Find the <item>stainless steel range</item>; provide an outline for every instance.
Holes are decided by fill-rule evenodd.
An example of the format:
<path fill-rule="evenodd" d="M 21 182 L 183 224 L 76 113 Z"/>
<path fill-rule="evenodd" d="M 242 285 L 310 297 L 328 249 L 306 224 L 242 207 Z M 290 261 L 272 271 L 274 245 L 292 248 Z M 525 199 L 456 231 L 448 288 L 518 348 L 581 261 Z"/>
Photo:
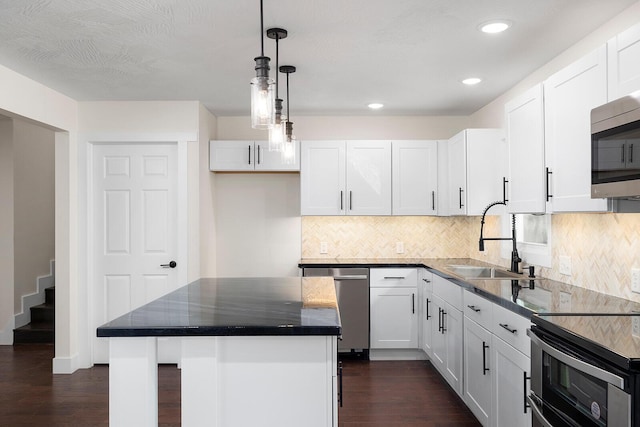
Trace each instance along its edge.
<path fill-rule="evenodd" d="M 640 337 L 633 334 L 640 334 L 640 316 L 630 315 L 588 316 L 552 316 L 538 315 L 531 318 L 534 324 L 529 332 L 531 340 L 531 393 L 527 398 L 532 410 L 534 427 L 563 427 L 608 426 L 623 427 L 640 425 Z"/>

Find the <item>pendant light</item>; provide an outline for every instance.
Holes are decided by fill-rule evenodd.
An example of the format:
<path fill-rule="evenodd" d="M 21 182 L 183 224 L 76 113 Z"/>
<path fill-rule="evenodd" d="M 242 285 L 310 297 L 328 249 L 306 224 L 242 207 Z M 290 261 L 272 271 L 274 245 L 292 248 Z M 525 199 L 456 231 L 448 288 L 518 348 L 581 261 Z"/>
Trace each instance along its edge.
<path fill-rule="evenodd" d="M 283 125 L 287 118 L 282 116 L 282 104 L 283 100 L 279 97 L 279 74 L 278 70 L 279 56 L 279 40 L 287 37 L 287 31 L 280 28 L 271 28 L 267 30 L 267 36 L 271 39 L 275 39 L 276 45 L 276 56 L 275 103 L 275 108 L 274 125 L 269 130 L 269 143 L 268 145 L 269 151 L 282 151 L 283 146 L 285 127 Z"/>
<path fill-rule="evenodd" d="M 293 122 L 290 121 L 290 114 L 289 110 L 290 106 L 289 93 L 289 74 L 296 72 L 296 66 L 284 65 L 279 67 L 279 71 L 286 74 L 286 92 L 287 120 L 285 123 L 285 135 L 282 153 L 282 162 L 285 164 L 293 164 L 296 160 L 296 139 L 293 133 Z"/>
<path fill-rule="evenodd" d="M 260 20 L 261 42 L 261 55 L 255 58 L 255 64 L 256 77 L 251 80 L 251 113 L 252 127 L 256 129 L 268 129 L 273 126 L 275 113 L 274 96 L 274 81 L 269 78 L 269 74 L 270 66 L 269 67 L 270 58 L 264 55 L 264 40 L 263 17 L 263 0 L 260 0 Z"/>

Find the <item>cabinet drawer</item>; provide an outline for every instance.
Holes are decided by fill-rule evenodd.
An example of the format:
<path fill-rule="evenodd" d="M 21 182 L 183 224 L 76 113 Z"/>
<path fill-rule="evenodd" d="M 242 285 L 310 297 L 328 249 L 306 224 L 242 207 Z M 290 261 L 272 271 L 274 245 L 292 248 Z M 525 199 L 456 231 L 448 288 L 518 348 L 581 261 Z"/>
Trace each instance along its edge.
<path fill-rule="evenodd" d="M 465 316 L 473 320 L 486 329 L 490 331 L 493 317 L 493 311 L 494 303 L 478 295 L 467 290 L 463 291 L 463 311 Z"/>
<path fill-rule="evenodd" d="M 370 271 L 370 287 L 383 287 L 387 288 L 392 287 L 417 287 L 418 280 L 417 279 L 417 269 L 397 268 L 384 268 L 378 269 L 372 268 Z"/>
<path fill-rule="evenodd" d="M 527 329 L 531 326 L 530 320 L 518 314 L 508 310 L 495 304 L 493 314 L 493 319 L 491 332 L 527 356 L 530 357 L 530 341 L 526 333 Z"/>
<path fill-rule="evenodd" d="M 434 273 L 433 278 L 433 293 L 439 296 L 444 300 L 457 309 L 462 311 L 462 288 L 456 284 L 449 281 L 441 277 Z"/>

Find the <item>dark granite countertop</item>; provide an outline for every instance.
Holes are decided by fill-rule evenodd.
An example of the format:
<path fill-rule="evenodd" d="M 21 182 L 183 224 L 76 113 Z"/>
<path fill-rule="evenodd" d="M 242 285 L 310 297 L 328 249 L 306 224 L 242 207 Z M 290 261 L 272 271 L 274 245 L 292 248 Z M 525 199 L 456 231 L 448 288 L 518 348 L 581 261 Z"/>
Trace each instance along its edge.
<path fill-rule="evenodd" d="M 426 267 L 436 274 L 523 316 L 530 317 L 536 313 L 544 313 L 548 315 L 567 315 L 600 314 L 607 315 L 640 313 L 640 303 L 552 280 L 541 277 L 532 282 L 524 276 L 518 281 L 508 280 L 500 280 L 466 279 L 451 272 L 449 266 L 460 265 L 505 268 L 480 261 L 466 258 L 458 259 L 453 258 L 437 259 L 391 258 L 335 259 L 304 259 L 299 262 L 299 267 L 359 267 L 368 266 L 373 268 L 392 267 Z"/>
<path fill-rule="evenodd" d="M 167 336 L 246 336 L 319 335 L 336 336 L 341 335 L 341 326 L 333 278 L 308 278 L 288 277 L 284 278 L 202 278 L 99 327 L 96 332 L 98 337 Z"/>

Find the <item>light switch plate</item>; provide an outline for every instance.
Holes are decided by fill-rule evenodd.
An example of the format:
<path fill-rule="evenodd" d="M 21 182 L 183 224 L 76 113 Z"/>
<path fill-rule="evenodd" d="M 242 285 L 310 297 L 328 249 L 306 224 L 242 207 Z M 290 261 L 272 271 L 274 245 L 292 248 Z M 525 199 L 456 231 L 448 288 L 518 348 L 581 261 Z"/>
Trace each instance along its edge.
<path fill-rule="evenodd" d="M 399 254 L 403 254 L 404 252 L 404 243 L 402 242 L 397 242 L 396 245 L 396 253 Z"/>
<path fill-rule="evenodd" d="M 572 265 L 571 261 L 571 257 L 567 256 L 560 256 L 559 259 L 559 273 L 561 274 L 570 276 L 571 274 L 571 269 Z"/>
<path fill-rule="evenodd" d="M 327 242 L 320 242 L 320 254 L 327 254 L 328 252 L 328 247 Z"/>
<path fill-rule="evenodd" d="M 631 271 L 631 286 L 632 292 L 639 293 L 640 293 L 640 268 L 632 268 Z"/>
<path fill-rule="evenodd" d="M 640 316 L 634 315 L 636 316 L 632 316 L 632 335 L 637 336 L 635 337 L 640 337 Z"/>

